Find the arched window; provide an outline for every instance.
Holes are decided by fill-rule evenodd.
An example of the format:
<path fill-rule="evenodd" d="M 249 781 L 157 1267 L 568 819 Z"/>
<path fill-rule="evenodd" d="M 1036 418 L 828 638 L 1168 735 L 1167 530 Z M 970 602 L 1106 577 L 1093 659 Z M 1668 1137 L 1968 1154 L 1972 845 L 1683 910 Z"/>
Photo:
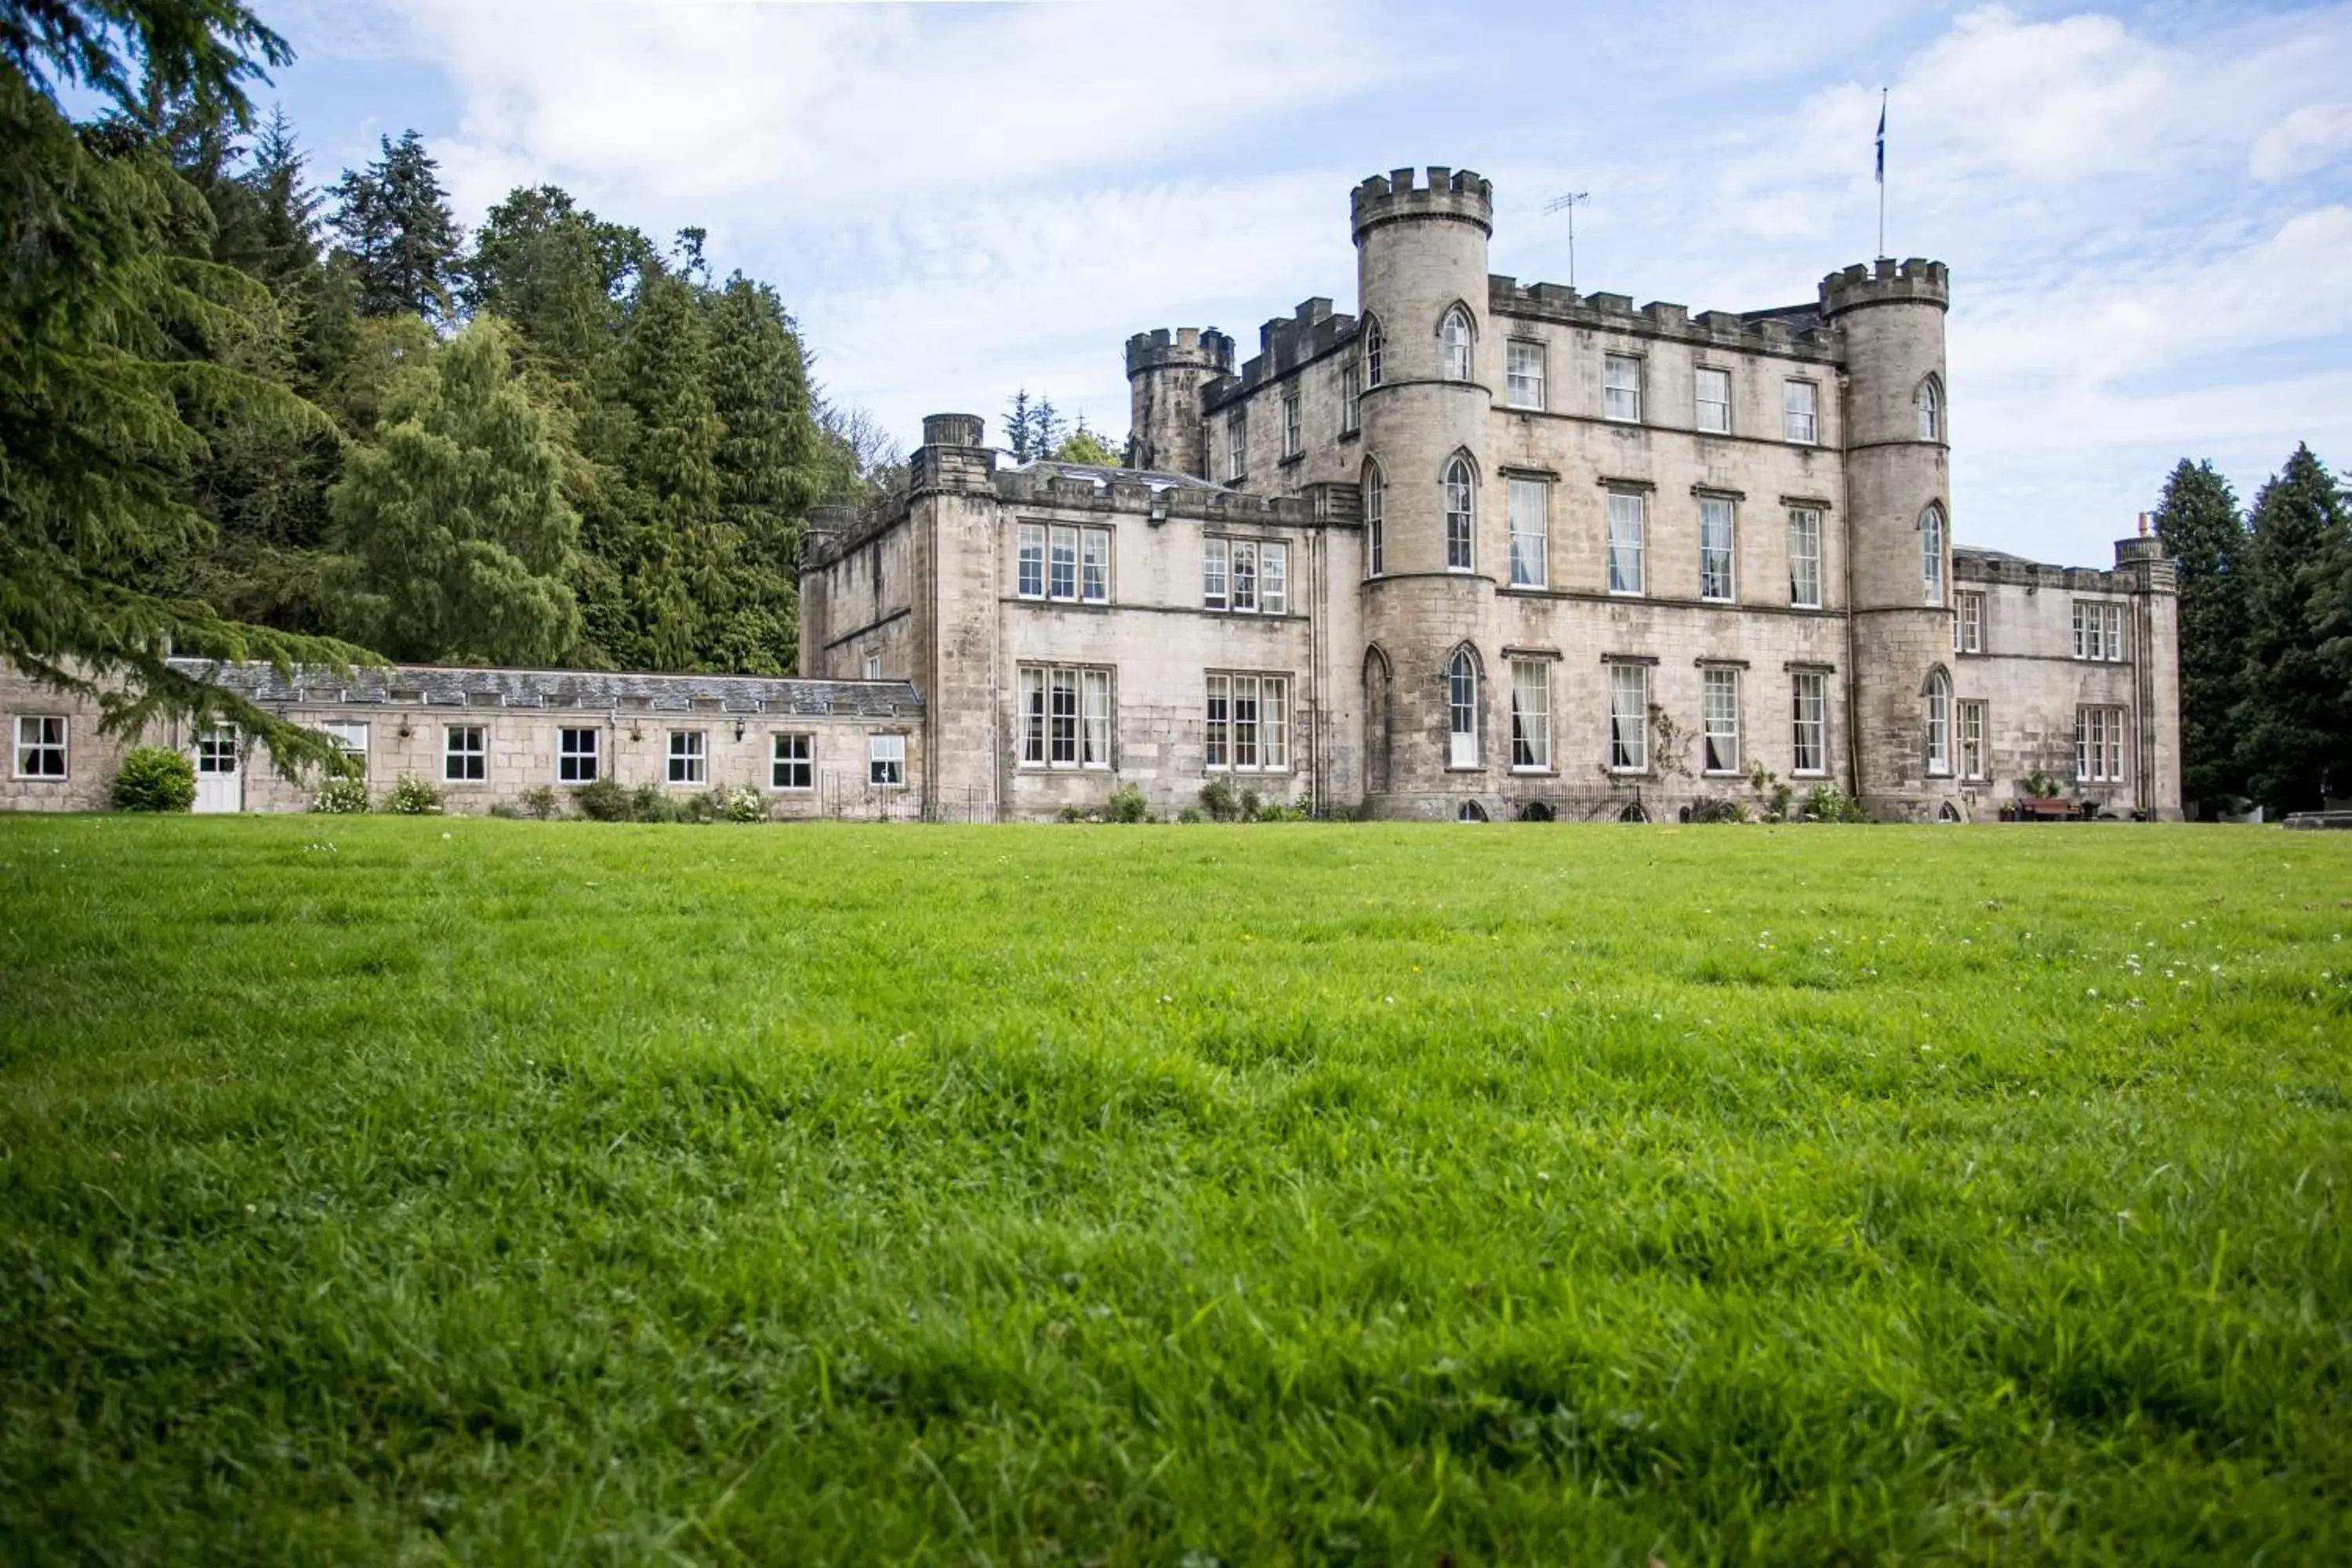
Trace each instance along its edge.
<path fill-rule="evenodd" d="M 1447 675 L 1449 696 L 1449 767 L 1476 767 L 1478 762 L 1477 702 L 1478 669 L 1476 661 L 1468 647 L 1457 647 L 1448 663 Z"/>
<path fill-rule="evenodd" d="M 1368 315 L 1364 321 L 1361 342 L 1363 366 L 1363 384 L 1366 389 L 1381 385 L 1384 341 L 1382 330 L 1377 319 Z"/>
<path fill-rule="evenodd" d="M 1365 788 L 1368 795 L 1385 794 L 1391 786 L 1391 667 L 1382 649 L 1376 644 L 1368 647 L 1363 669 L 1363 727 Z"/>
<path fill-rule="evenodd" d="M 1939 382 L 1931 374 L 1921 382 L 1916 397 L 1919 420 L 1919 438 L 1924 441 L 1939 442 L 1943 440 L 1943 397 Z"/>
<path fill-rule="evenodd" d="M 1946 530 L 1944 514 L 1939 505 L 1931 503 L 1921 515 L 1923 585 L 1924 605 L 1941 607 L 1946 602 L 1945 583 Z"/>
<path fill-rule="evenodd" d="M 1469 572 L 1474 566 L 1475 484 L 1473 472 L 1466 458 L 1457 456 L 1448 464 L 1444 479 L 1446 539 L 1446 569 Z"/>
<path fill-rule="evenodd" d="M 1472 379 L 1472 359 L 1473 330 L 1468 313 L 1457 304 L 1448 310 L 1441 324 L 1440 332 L 1443 353 L 1443 375 L 1446 380 L 1466 382 Z"/>
<path fill-rule="evenodd" d="M 1368 460 L 1364 466 L 1361 482 L 1361 507 L 1366 536 L 1367 575 L 1379 576 L 1384 574 L 1384 479 L 1377 463 Z"/>
<path fill-rule="evenodd" d="M 1927 732 L 1927 772 L 1932 776 L 1946 776 L 1950 773 L 1951 689 L 1949 679 L 1944 670 L 1939 668 L 1931 673 L 1925 689 Z"/>
<path fill-rule="evenodd" d="M 1480 804 L 1475 801 L 1464 801 L 1457 810 L 1455 821 L 1465 823 L 1486 823 L 1489 819 L 1487 813 Z"/>

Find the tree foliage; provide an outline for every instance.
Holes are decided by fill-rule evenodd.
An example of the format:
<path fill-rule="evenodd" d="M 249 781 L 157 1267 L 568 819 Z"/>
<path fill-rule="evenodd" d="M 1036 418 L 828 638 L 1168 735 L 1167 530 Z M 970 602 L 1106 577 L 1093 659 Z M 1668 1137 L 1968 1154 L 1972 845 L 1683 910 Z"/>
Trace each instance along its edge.
<path fill-rule="evenodd" d="M 2299 446 L 2281 472 L 2264 486 L 2252 507 L 2248 552 L 2244 692 L 2233 711 L 2239 760 L 2252 796 L 2275 811 L 2316 808 L 2326 797 L 2352 793 L 2352 692 L 2340 650 L 2352 629 L 2344 620 L 2343 577 L 2352 558 L 2352 512 L 2341 486 L 2306 446 Z"/>
<path fill-rule="evenodd" d="M 2246 694 L 2248 533 L 2234 492 L 2210 462 L 2181 461 L 2168 479 L 2155 519 L 2158 536 L 2178 568 L 2182 786 L 2185 799 L 2212 805 L 2244 795 L 2244 773 L 2237 756 L 2231 714 Z"/>
<path fill-rule="evenodd" d="M 380 157 L 360 171 L 346 170 L 332 191 L 337 203 L 333 223 L 355 274 L 358 310 L 363 315 L 384 316 L 411 313 L 439 321 L 452 315 L 462 278 L 460 260 L 462 233 L 447 204 L 436 164 L 416 132 L 409 129 L 397 142 L 380 136 Z"/>

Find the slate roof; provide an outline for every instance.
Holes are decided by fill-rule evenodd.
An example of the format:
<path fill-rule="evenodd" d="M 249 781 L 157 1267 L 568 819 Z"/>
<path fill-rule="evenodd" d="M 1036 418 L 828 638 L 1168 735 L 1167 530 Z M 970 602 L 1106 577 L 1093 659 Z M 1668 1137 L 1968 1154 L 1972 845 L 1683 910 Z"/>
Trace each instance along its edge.
<path fill-rule="evenodd" d="M 487 668 L 409 665 L 345 670 L 319 667 L 299 668 L 287 679 L 265 663 L 219 664 L 180 658 L 172 666 L 190 675 L 215 679 L 223 687 L 257 703 L 298 702 L 362 704 L 408 702 L 439 706 L 612 709 L 688 711 L 715 704 L 719 711 L 885 717 L 922 708 L 923 700 L 911 682 L 901 680 L 843 680 L 703 674 Z"/>

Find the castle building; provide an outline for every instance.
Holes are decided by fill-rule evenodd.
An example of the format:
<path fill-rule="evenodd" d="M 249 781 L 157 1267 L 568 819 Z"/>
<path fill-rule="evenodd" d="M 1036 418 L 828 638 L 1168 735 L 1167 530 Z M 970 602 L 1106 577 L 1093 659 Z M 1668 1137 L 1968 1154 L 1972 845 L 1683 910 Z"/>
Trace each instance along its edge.
<path fill-rule="evenodd" d="M 1984 819 L 2043 779 L 2090 810 L 2160 818 L 2179 815 L 2177 611 L 2171 566 L 2151 539 L 2122 541 L 2112 570 L 2058 569 L 1954 543 L 1944 342 L 1950 279 L 1940 262 L 1885 260 L 1829 274 L 1813 302 L 1737 315 L 1491 276 L 1490 183 L 1441 167 L 1368 178 L 1352 193 L 1359 314 L 1316 297 L 1261 329 L 1258 353 L 1235 370 L 1233 341 L 1213 329 L 1142 333 L 1126 344 L 1133 416 L 1128 468 L 1000 465 L 971 416 L 928 418 L 903 501 L 881 516 L 818 515 L 802 563 L 802 671 L 818 679 L 907 680 L 923 695 L 922 815 L 952 820 L 1034 819 L 1134 787 L 1167 814 L 1220 778 L 1265 798 L 1395 818 L 1662 817 L 1711 796 L 1757 802 L 1757 783 L 1844 792 L 1884 820 Z"/>

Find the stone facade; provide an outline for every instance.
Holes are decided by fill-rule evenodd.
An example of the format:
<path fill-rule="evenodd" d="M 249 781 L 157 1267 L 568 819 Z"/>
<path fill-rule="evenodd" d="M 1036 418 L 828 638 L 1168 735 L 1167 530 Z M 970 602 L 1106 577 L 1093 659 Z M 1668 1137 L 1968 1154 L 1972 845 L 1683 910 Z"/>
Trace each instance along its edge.
<path fill-rule="evenodd" d="M 1477 174 L 1436 168 L 1370 177 L 1352 193 L 1360 314 L 1318 296 L 1261 328 L 1258 354 L 1234 371 L 1232 341 L 1211 328 L 1139 333 L 1125 350 L 1134 402 L 1129 468 L 1000 468 L 971 416 L 928 419 L 905 500 L 882 516 L 819 518 L 802 564 L 802 668 L 814 677 L 908 679 L 925 694 L 924 814 L 954 820 L 1039 817 L 1133 784 L 1161 813 L 1190 804 L 1206 780 L 1387 817 L 1660 816 L 1709 795 L 1750 800 L 1753 764 L 1802 789 L 1833 784 L 1889 820 L 1990 816 L 2038 769 L 2071 797 L 2118 814 L 2179 815 L 2177 665 L 2171 572 L 2146 541 L 2125 541 L 2113 573 L 2034 566 L 1952 546 L 1943 338 L 1950 282 L 1941 263 L 1886 260 L 1831 274 L 1810 303 L 1732 315 L 1489 276 L 1492 190 Z M 2125 631 L 2078 658 L 2065 597 L 2120 604 Z M 1959 652 L 1960 593 L 1983 594 L 1977 649 Z"/>
<path fill-rule="evenodd" d="M 327 730 L 363 754 L 370 790 L 379 798 L 404 772 L 442 790 L 445 812 L 480 814 L 542 784 L 568 790 L 601 774 L 632 789 L 648 784 L 678 797 L 749 785 L 761 790 L 774 818 L 909 819 L 919 816 L 924 740 L 923 701 L 908 683 L 414 667 L 279 676 L 267 665 L 219 667 L 175 660 L 290 721 Z M 97 703 L 54 690 L 0 666 L 0 710 L 12 742 L 63 725 L 63 773 L 16 745 L 0 801 L 14 809 L 105 810 L 122 754 L 137 743 L 187 750 L 199 763 L 199 810 L 297 811 L 309 807 L 317 781 L 290 778 L 235 731 L 163 723 L 137 737 L 101 734 Z M 887 753 L 903 747 L 902 784 L 873 784 L 875 738 Z M 778 737 L 785 737 L 786 763 L 779 768 Z"/>

